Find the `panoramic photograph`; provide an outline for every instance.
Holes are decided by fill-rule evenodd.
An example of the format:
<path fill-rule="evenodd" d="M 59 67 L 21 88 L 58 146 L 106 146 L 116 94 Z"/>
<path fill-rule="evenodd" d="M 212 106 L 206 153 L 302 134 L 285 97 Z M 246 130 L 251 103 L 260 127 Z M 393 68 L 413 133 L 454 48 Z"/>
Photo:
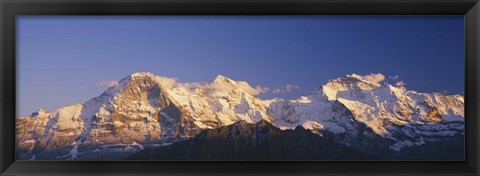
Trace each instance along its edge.
<path fill-rule="evenodd" d="M 464 161 L 464 113 L 464 16 L 458 16 L 81 16 L 17 16 L 16 21 L 16 139 L 16 160 L 102 160 L 251 161 L 360 161 L 369 160 L 402 161 Z"/>

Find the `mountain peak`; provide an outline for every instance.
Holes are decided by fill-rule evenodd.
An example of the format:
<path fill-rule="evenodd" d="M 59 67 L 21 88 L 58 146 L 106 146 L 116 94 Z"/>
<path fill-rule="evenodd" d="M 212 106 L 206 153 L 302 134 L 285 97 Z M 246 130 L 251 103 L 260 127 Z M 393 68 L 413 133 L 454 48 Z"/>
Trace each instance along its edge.
<path fill-rule="evenodd" d="M 347 75 L 342 78 L 337 79 L 344 82 L 360 82 L 367 83 L 373 85 L 379 85 L 385 78 L 386 77 L 382 74 L 378 73 L 379 74 L 373 74 L 367 75 L 361 76 L 363 75 L 353 74 Z"/>
<path fill-rule="evenodd" d="M 352 87 L 357 87 L 361 89 L 368 87 L 369 91 L 372 88 L 376 87 L 380 87 L 381 85 L 380 83 L 385 79 L 385 75 L 378 73 L 380 74 L 372 74 L 361 76 L 363 75 L 353 74 L 347 75 L 343 77 L 331 80 L 325 85 L 323 86 L 330 85 L 349 85 L 349 87 L 354 88 Z"/>
<path fill-rule="evenodd" d="M 235 81 L 229 78 L 222 75 L 217 75 L 213 81 L 211 82 L 214 84 L 230 84 L 235 85 L 236 83 Z"/>
<path fill-rule="evenodd" d="M 148 77 L 153 78 L 155 75 L 153 73 L 149 72 L 137 72 L 133 73 L 120 80 L 119 83 L 120 84 L 125 83 L 123 84 L 127 83 L 131 80 L 137 78 L 143 78 Z M 115 86 L 113 87 L 118 87 L 116 86 Z"/>
<path fill-rule="evenodd" d="M 119 81 L 113 86 L 109 87 L 104 93 L 104 94 L 109 95 L 114 95 L 124 90 L 129 84 L 138 80 L 149 78 L 149 80 L 155 80 L 155 76 L 153 73 L 149 72 L 136 72 L 127 76 Z"/>
<path fill-rule="evenodd" d="M 323 85 L 313 93 L 315 94 L 322 94 L 327 96 L 328 100 L 337 100 L 337 92 L 342 91 L 362 90 L 366 91 L 370 91 L 377 88 L 381 87 L 381 83 L 385 78 L 384 74 L 377 73 L 379 74 L 371 74 L 363 75 L 353 74 L 347 75 L 343 77 L 331 80 L 324 85 Z"/>
<path fill-rule="evenodd" d="M 149 72 L 136 72 L 132 74 L 129 76 L 133 78 L 134 77 L 154 77 L 155 75 L 153 73 Z"/>
<path fill-rule="evenodd" d="M 223 79 L 228 78 L 226 76 L 218 74 L 215 78 L 216 79 Z"/>
<path fill-rule="evenodd" d="M 364 81 L 369 82 L 366 80 L 360 75 L 353 73 L 354 74 L 350 74 L 343 77 L 344 78 L 349 78 L 361 81 Z"/>
<path fill-rule="evenodd" d="M 211 83 L 176 83 L 176 79 L 157 76 L 149 72 L 136 72 L 117 82 L 101 95 L 85 102 L 66 106 L 48 113 L 40 109 L 28 118 L 17 118 L 17 141 L 21 150 L 31 152 L 28 157 L 22 157 L 28 159 L 38 151 L 72 147 L 69 154 L 57 156 L 57 150 L 53 150 L 52 157 L 77 159 L 78 151 L 87 151 L 96 148 L 90 146 L 119 145 L 135 148 L 140 144 L 161 144 L 207 134 L 204 130 L 212 131 L 208 135 L 225 139 L 247 138 L 257 141 L 265 135 L 283 135 L 283 130 L 294 129 L 284 132 L 296 142 L 306 146 L 297 140 L 317 134 L 342 138 L 340 142 L 354 146 L 364 146 L 367 151 L 371 145 L 363 145 L 385 139 L 385 143 L 379 146 L 383 150 L 398 151 L 404 147 L 422 145 L 429 141 L 423 139 L 447 139 L 455 135 L 463 135 L 464 109 L 464 96 L 444 96 L 440 94 L 430 94 L 407 91 L 402 87 L 396 87 L 382 82 L 385 77 L 381 74 L 360 75 L 354 74 L 331 80 L 320 88 L 313 95 L 293 100 L 283 100 L 279 99 L 265 100 L 255 97 L 261 90 L 257 87 L 253 88 L 244 80 L 235 81 L 222 75 L 217 75 Z M 49 159 L 47 155 L 37 155 L 37 159 Z M 361 134 L 360 140 L 354 140 Z M 80 157 L 89 157 L 92 155 L 84 155 Z"/>
<path fill-rule="evenodd" d="M 32 113 L 32 115 L 31 116 L 35 118 L 35 117 L 42 116 L 46 115 L 47 113 L 43 108 L 39 108 L 36 112 Z"/>

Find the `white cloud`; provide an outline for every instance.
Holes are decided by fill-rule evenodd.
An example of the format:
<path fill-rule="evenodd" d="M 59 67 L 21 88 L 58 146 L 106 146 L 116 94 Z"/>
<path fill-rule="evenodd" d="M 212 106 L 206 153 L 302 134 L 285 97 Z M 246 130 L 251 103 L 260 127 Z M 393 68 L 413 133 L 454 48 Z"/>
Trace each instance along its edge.
<path fill-rule="evenodd" d="M 198 88 L 201 88 L 205 86 L 207 84 L 203 82 L 199 82 L 185 83 L 180 83 L 178 82 L 174 85 L 177 87 L 181 87 L 187 89 L 185 90 L 193 91 Z"/>
<path fill-rule="evenodd" d="M 206 83 L 202 82 L 194 82 L 188 83 L 178 82 L 178 78 L 174 78 L 159 76 L 155 76 L 154 79 L 161 85 L 167 89 L 173 89 L 175 88 L 184 89 L 191 92 L 195 91 L 197 88 L 201 88 L 205 87 Z"/>
<path fill-rule="evenodd" d="M 397 87 L 405 87 L 403 86 L 407 85 L 404 81 L 400 81 L 395 84 Z"/>
<path fill-rule="evenodd" d="M 238 88 L 252 95 L 257 95 L 265 93 L 269 91 L 270 90 L 268 87 L 258 86 L 252 87 L 251 85 L 244 81 L 234 81 L 236 85 L 222 84 L 207 84 L 203 86 L 202 85 L 203 91 L 204 90 L 211 93 L 213 92 L 220 91 L 228 92 Z"/>
<path fill-rule="evenodd" d="M 87 86 L 81 85 L 80 88 L 82 90 L 84 90 L 86 87 Z"/>
<path fill-rule="evenodd" d="M 393 80 L 396 80 L 400 77 L 397 75 L 393 76 L 389 76 L 389 78 Z"/>
<path fill-rule="evenodd" d="M 247 82 L 243 81 L 236 81 L 239 88 L 240 88 L 244 90 L 248 93 L 252 95 L 257 95 L 268 92 L 270 89 L 266 87 L 258 86 L 254 87 L 256 88 L 250 86 Z"/>
<path fill-rule="evenodd" d="M 299 87 L 301 86 L 291 84 L 287 84 L 287 85 L 280 86 L 280 87 L 273 90 L 272 93 L 278 94 L 283 93 L 285 93 L 298 90 L 302 89 Z"/>
<path fill-rule="evenodd" d="M 101 87 L 113 87 L 118 85 L 119 83 L 119 82 L 115 80 L 110 80 L 112 81 L 101 81 L 96 84 L 96 86 Z"/>
<path fill-rule="evenodd" d="M 154 79 L 163 86 L 168 89 L 171 89 L 176 86 L 177 82 L 178 79 L 176 78 L 172 78 L 159 76 L 155 76 Z"/>
<path fill-rule="evenodd" d="M 300 87 L 297 85 L 288 84 L 285 86 L 285 90 L 288 92 L 290 92 L 294 90 L 300 90 Z"/>
<path fill-rule="evenodd" d="M 371 83 L 378 84 L 385 80 L 385 76 L 383 74 L 379 73 L 375 74 L 372 73 L 367 75 L 361 76 L 362 78 L 363 79 Z"/>
<path fill-rule="evenodd" d="M 282 93 L 282 90 L 278 88 L 275 89 L 271 92 L 277 94 Z"/>

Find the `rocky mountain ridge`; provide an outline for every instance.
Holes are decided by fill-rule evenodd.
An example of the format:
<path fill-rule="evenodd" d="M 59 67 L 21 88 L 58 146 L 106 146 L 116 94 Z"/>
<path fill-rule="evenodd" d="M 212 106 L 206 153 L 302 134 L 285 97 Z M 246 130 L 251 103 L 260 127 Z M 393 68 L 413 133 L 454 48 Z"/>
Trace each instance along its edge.
<path fill-rule="evenodd" d="M 133 152 L 143 150 L 144 146 L 161 146 L 176 141 L 192 138 L 204 130 L 220 128 L 242 121 L 253 124 L 263 120 L 283 130 L 292 129 L 301 126 L 320 136 L 327 132 L 334 135 L 337 142 L 350 147 L 361 146 L 360 150 L 368 151 L 373 141 L 382 141 L 381 149 L 385 151 L 399 151 L 406 147 L 418 146 L 431 142 L 445 141 L 463 134 L 464 124 L 463 96 L 420 93 L 391 85 L 375 83 L 355 74 L 332 80 L 310 94 L 295 100 L 285 100 L 279 99 L 265 100 L 255 97 L 251 86 L 245 81 L 235 81 L 220 75 L 209 83 L 179 83 L 171 84 L 163 77 L 140 71 L 120 80 L 118 85 L 110 88 L 101 95 L 85 102 L 66 106 L 51 112 L 46 112 L 41 109 L 30 116 L 17 118 L 16 146 L 19 159 L 81 159 L 82 152 L 88 148 L 94 151 L 104 146 L 123 146 Z M 55 150 L 55 154 L 45 154 Z"/>

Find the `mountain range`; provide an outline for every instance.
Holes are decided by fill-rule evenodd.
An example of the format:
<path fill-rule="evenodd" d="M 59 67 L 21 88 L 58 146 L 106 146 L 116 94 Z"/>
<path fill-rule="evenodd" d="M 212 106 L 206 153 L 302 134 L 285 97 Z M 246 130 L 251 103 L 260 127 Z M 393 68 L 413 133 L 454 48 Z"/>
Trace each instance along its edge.
<path fill-rule="evenodd" d="M 190 159 L 210 160 L 266 160 L 275 159 L 298 160 L 363 160 L 376 159 L 463 160 L 464 114 L 464 97 L 460 95 L 444 95 L 440 93 L 421 93 L 398 86 L 372 81 L 360 75 L 353 74 L 331 80 L 309 94 L 293 100 L 275 99 L 266 100 L 256 97 L 252 87 L 246 81 L 236 81 L 220 75 L 208 83 L 177 83 L 151 73 L 139 72 L 126 77 L 100 95 L 85 102 L 68 105 L 50 112 L 40 109 L 29 117 L 16 117 L 16 142 L 17 160 L 98 160 L 145 159 L 175 160 Z"/>

